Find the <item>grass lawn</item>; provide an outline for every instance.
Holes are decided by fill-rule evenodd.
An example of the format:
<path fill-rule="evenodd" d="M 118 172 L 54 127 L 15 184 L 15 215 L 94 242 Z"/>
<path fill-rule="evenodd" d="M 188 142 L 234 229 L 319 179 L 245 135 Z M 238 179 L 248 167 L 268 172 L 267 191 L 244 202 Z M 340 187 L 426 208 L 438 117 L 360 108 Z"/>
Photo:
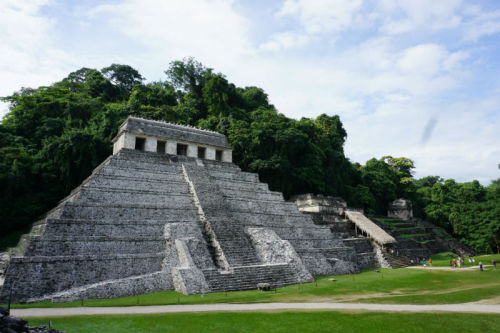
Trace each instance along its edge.
<path fill-rule="evenodd" d="M 231 303 L 276 302 L 367 302 L 413 304 L 435 304 L 458 303 L 477 301 L 494 297 L 500 295 L 500 267 L 496 271 L 489 267 L 485 271 L 473 270 L 449 271 L 439 271 L 412 269 L 379 269 L 379 273 L 374 270 L 368 270 L 359 274 L 351 275 L 335 276 L 336 282 L 329 281 L 329 277 L 316 278 L 316 282 L 299 285 L 291 285 L 267 292 L 261 292 L 256 290 L 212 293 L 201 295 L 183 295 L 173 291 L 167 291 L 135 296 L 111 299 L 89 300 L 64 303 L 52 303 L 48 302 L 29 304 L 18 304 L 12 307 L 17 308 L 46 307 L 109 306 L 161 305 L 174 304 Z"/>
<path fill-rule="evenodd" d="M 40 318 L 29 320 L 29 325 L 47 325 L 50 319 L 54 328 L 72 333 L 85 332 L 125 332 L 129 333 L 140 332 L 262 332 L 366 332 L 375 333 L 379 332 L 404 333 L 420 332 L 424 333 L 433 332 L 447 333 L 466 332 L 500 332 L 500 315 L 480 314 L 418 313 L 344 312 L 330 311 L 276 311 L 274 312 L 235 312 L 189 313 L 169 314 L 113 316 L 87 316 Z"/>

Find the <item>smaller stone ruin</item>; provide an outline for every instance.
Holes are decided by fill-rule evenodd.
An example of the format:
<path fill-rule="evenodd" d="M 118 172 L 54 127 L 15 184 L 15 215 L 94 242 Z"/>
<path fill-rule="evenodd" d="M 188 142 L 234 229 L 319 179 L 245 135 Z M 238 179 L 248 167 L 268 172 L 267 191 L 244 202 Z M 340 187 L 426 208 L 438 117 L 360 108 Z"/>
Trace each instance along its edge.
<path fill-rule="evenodd" d="M 309 193 L 295 196 L 291 198 L 296 204 L 300 211 L 304 212 L 315 213 L 330 213 L 341 216 L 347 208 L 347 204 L 344 199 L 340 198 L 341 197 L 324 196 L 320 194 L 316 195 Z"/>
<path fill-rule="evenodd" d="M 390 217 L 397 218 L 402 220 L 407 221 L 413 218 L 413 214 L 412 205 L 410 201 L 402 198 L 401 198 L 394 200 L 389 206 L 388 213 L 388 217 Z"/>

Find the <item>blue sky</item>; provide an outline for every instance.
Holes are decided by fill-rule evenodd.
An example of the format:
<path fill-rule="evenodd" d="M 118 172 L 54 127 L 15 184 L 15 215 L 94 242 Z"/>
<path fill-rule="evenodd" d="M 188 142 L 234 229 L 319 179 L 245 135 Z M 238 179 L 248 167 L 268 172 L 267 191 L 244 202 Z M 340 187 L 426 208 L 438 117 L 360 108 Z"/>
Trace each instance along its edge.
<path fill-rule="evenodd" d="M 314 117 L 322 113 L 338 114 L 347 130 L 346 155 L 353 161 L 364 163 L 368 158 L 387 155 L 408 157 L 416 161 L 416 177 L 436 175 L 461 181 L 480 180 L 483 184 L 500 177 L 500 22 L 500 3 L 495 1 L 427 0 L 285 0 L 267 1 L 193 0 L 173 1 L 133 0 L 94 1 L 44 0 L 0 0 L 0 96 L 8 95 L 21 88 L 48 85 L 63 78 L 70 72 L 82 67 L 102 68 L 113 63 L 130 64 L 150 81 L 165 79 L 164 71 L 171 61 L 193 56 L 207 66 L 225 74 L 229 80 L 240 86 L 252 85 L 262 87 L 280 112 L 290 117 Z M 0 116 L 7 112 L 7 105 L 0 104 Z"/>

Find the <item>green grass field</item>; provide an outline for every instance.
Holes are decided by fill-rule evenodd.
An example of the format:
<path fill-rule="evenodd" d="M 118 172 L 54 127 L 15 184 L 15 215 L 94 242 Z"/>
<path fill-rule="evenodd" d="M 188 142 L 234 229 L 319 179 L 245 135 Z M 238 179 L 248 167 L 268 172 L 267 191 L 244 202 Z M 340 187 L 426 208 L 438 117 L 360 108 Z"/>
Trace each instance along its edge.
<path fill-rule="evenodd" d="M 275 312 L 231 312 L 160 314 L 152 315 L 102 316 L 89 316 L 42 318 L 29 320 L 29 325 L 47 325 L 50 319 L 54 328 L 72 333 L 87 332 L 125 332 L 129 333 L 140 332 L 213 332 L 221 333 L 228 332 L 340 332 L 400 333 L 435 332 L 445 333 L 468 332 L 500 332 L 500 315 L 477 314 L 419 313 L 342 312 L 330 311 L 303 311 L 285 312 L 277 311 Z"/>
<path fill-rule="evenodd" d="M 135 296 L 111 299 L 89 300 L 65 303 L 53 303 L 47 302 L 31 304 L 15 304 L 14 308 L 45 307 L 111 306 L 159 305 L 176 304 L 229 303 L 279 302 L 359 302 L 413 304 L 435 304 L 460 303 L 491 299 L 491 301 L 500 303 L 500 266 L 496 271 L 487 266 L 486 271 L 457 269 L 453 271 L 438 271 L 414 269 L 378 269 L 379 273 L 372 269 L 353 275 L 335 276 L 336 282 L 329 281 L 330 276 L 317 278 L 316 282 L 299 285 L 291 285 L 267 292 L 263 292 L 255 290 L 230 292 L 211 293 L 203 295 L 183 295 L 173 291 L 167 291 Z M 444 260 L 437 258 L 433 261 L 435 266 L 446 266 L 446 254 L 443 254 Z M 492 256 L 481 257 L 481 260 L 491 262 Z M 494 256 L 500 261 L 500 255 Z"/>

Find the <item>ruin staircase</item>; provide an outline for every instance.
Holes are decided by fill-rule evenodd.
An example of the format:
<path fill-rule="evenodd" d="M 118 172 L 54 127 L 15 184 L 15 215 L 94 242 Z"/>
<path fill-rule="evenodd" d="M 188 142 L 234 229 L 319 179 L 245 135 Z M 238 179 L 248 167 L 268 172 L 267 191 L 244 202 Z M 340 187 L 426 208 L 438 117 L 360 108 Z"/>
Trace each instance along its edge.
<path fill-rule="evenodd" d="M 390 266 L 392 268 L 403 268 L 412 265 L 411 260 L 411 259 L 404 255 L 400 254 L 398 255 L 392 254 L 386 251 L 382 251 L 384 257 L 387 262 Z"/>
<path fill-rule="evenodd" d="M 328 227 L 333 237 L 338 237 L 342 239 L 344 246 L 351 248 L 354 252 L 356 257 L 355 259 L 360 270 L 363 269 L 376 267 L 379 265 L 376 258 L 375 253 L 370 240 L 364 237 L 360 237 L 356 234 L 352 224 L 350 221 L 339 215 L 329 211 L 327 212 L 304 212 L 304 214 L 311 216 L 311 217 L 315 224 Z"/>

